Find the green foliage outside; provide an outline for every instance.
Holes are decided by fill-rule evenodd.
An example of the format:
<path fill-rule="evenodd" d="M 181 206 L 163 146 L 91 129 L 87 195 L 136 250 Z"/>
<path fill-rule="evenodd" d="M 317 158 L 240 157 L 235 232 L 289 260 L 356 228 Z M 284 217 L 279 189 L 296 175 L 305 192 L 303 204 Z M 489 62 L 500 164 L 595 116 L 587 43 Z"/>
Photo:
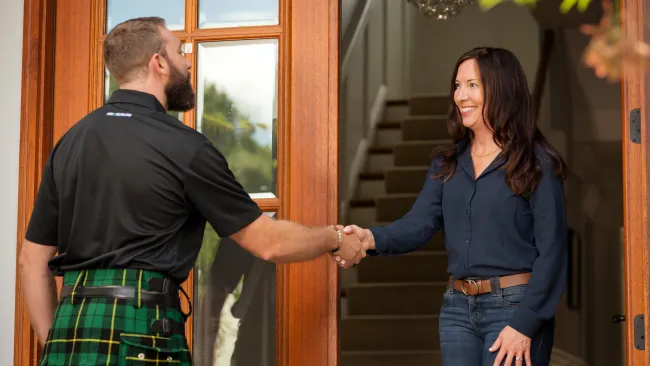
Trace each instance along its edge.
<path fill-rule="evenodd" d="M 563 0 L 560 5 L 560 9 L 562 13 L 566 13 L 572 9 L 573 7 L 577 7 L 578 10 L 582 12 L 586 11 L 591 1 L 592 0 Z M 505 0 L 478 0 L 478 3 L 482 9 L 487 10 L 503 2 Z M 534 7 L 538 0 L 511 0 L 516 4 L 524 6 Z"/>

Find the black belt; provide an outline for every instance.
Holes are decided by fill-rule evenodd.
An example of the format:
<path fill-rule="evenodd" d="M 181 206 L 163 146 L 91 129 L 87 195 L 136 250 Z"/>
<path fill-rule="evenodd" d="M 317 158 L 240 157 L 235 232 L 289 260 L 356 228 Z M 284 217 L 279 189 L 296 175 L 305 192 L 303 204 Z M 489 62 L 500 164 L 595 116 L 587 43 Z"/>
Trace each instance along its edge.
<path fill-rule="evenodd" d="M 138 300 L 169 307 L 174 307 L 180 310 L 181 308 L 180 298 L 178 294 L 148 291 L 150 290 L 138 290 L 137 288 L 128 286 L 76 286 L 63 286 L 61 292 L 61 298 L 71 297 L 74 290 L 74 296 L 82 298 L 87 297 L 106 297 L 122 299 Z"/>

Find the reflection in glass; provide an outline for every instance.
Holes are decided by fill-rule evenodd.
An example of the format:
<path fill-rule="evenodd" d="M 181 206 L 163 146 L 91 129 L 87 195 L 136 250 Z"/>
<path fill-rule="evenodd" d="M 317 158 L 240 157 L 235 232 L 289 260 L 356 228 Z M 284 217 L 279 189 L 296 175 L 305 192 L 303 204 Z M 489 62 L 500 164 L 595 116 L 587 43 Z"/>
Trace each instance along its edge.
<path fill-rule="evenodd" d="M 255 41 L 234 41 L 207 43 L 202 43 L 198 45 L 196 126 L 198 130 L 211 140 L 227 160 L 233 173 L 246 190 L 257 198 L 276 196 L 277 147 L 277 40 L 257 40 Z"/>
<path fill-rule="evenodd" d="M 197 261 L 195 270 L 193 342 L 194 366 L 275 366 L 275 264 L 261 260 L 243 249 L 231 239 L 221 239 L 208 223 L 205 230 L 203 245 Z M 266 213 L 273 218 L 275 213 Z"/>
<path fill-rule="evenodd" d="M 105 79 L 104 83 L 105 87 L 104 94 L 104 102 L 108 101 L 113 92 L 119 88 L 119 87 L 116 81 L 112 76 L 106 68 L 105 71 Z M 181 122 L 183 117 L 183 112 L 173 111 L 169 111 L 166 113 L 176 118 Z"/>
<path fill-rule="evenodd" d="M 222 0 L 199 0 L 199 28 L 218 28 L 248 26 L 274 25 L 278 24 L 279 3 L 278 0 L 248 0 L 244 1 Z"/>
<path fill-rule="evenodd" d="M 107 11 L 106 12 L 106 34 L 115 26 L 129 19 L 140 17 L 149 17 L 154 16 L 163 18 L 166 23 L 166 27 L 171 30 L 183 30 L 185 27 L 185 0 L 106 0 Z"/>

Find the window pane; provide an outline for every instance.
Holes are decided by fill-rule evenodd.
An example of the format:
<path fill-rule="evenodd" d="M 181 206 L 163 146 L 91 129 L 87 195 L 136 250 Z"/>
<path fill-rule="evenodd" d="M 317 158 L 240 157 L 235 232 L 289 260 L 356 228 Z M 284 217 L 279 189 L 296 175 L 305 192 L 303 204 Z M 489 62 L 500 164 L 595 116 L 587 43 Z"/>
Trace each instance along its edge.
<path fill-rule="evenodd" d="M 164 18 L 167 28 L 171 30 L 183 30 L 185 27 L 185 0 L 106 0 L 107 7 L 106 16 L 106 34 L 115 26 L 126 20 L 139 17 L 149 17 L 154 16 Z"/>
<path fill-rule="evenodd" d="M 199 0 L 199 18 L 198 20 L 199 28 L 217 28 L 247 26 L 274 25 L 278 24 L 279 3 L 278 0 L 240 0 L 236 1 L 230 0 Z"/>
<path fill-rule="evenodd" d="M 275 313 L 276 267 L 274 263 L 264 261 L 252 255 L 230 239 L 220 239 L 209 224 L 206 227 L 202 248 L 197 261 L 195 271 L 193 341 L 194 366 L 231 366 L 275 366 Z M 273 218 L 275 213 L 266 213 Z"/>
<path fill-rule="evenodd" d="M 249 193 L 257 197 L 276 197 L 277 159 L 277 65 L 278 40 L 257 40 L 255 41 L 235 41 L 204 43 L 199 44 L 197 52 L 197 129 L 210 139 L 226 158 L 232 171 L 238 180 Z"/>
<path fill-rule="evenodd" d="M 119 88 L 117 82 L 112 76 L 106 68 L 105 70 L 105 79 L 104 84 L 105 82 L 104 93 L 104 102 L 108 101 L 113 92 Z M 183 113 L 175 111 L 169 111 L 166 113 L 182 121 Z"/>

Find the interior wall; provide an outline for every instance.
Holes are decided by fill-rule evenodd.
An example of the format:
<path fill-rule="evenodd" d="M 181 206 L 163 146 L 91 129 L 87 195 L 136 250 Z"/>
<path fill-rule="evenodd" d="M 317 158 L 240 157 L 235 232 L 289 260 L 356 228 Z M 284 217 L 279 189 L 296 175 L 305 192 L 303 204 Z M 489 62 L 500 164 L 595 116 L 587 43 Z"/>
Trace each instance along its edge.
<path fill-rule="evenodd" d="M 6 294 L 15 294 L 17 215 L 20 129 L 20 121 L 23 27 L 23 0 L 3 0 L 0 21 L 4 30 L 0 35 L 0 48 L 7 50 L 0 59 L 0 79 L 3 85 L 0 89 L 0 109 L 3 113 L 3 120 L 0 126 L 0 169 L 3 174 L 3 178 L 0 182 L 0 239 L 3 249 L 0 259 L 0 286 Z M 0 330 L 0 365 L 13 365 L 14 337 L 14 296 L 9 296 L 0 303 L 0 324 L 4 325 Z"/>
<path fill-rule="evenodd" d="M 562 135 L 570 175 L 567 181 L 568 215 L 569 225 L 578 232 L 580 241 L 582 278 L 580 295 L 581 303 L 579 309 L 569 309 L 564 298 L 557 316 L 565 321 L 566 327 L 556 335 L 559 344 L 572 353 L 581 356 L 594 366 L 622 364 L 624 323 L 612 323 L 612 317 L 616 314 L 624 314 L 622 266 L 623 262 L 621 247 L 620 232 L 623 222 L 621 87 L 595 77 L 592 70 L 582 64 L 582 53 L 589 40 L 576 28 L 561 30 L 559 49 L 552 62 L 549 86 L 550 113 L 549 130 L 555 131 L 554 136 Z M 574 329 L 580 329 L 585 336 L 581 337 Z"/>
<path fill-rule="evenodd" d="M 412 34 L 414 54 L 411 60 L 410 90 L 411 94 L 448 95 L 450 86 L 451 76 L 456 60 L 465 52 L 475 47 L 482 46 L 504 47 L 510 50 L 519 58 L 531 86 L 534 79 L 539 57 L 539 30 L 536 22 L 528 10 L 511 2 L 505 2 L 485 12 L 476 5 L 467 6 L 457 17 L 442 21 L 428 18 L 419 12 L 414 18 Z"/>

